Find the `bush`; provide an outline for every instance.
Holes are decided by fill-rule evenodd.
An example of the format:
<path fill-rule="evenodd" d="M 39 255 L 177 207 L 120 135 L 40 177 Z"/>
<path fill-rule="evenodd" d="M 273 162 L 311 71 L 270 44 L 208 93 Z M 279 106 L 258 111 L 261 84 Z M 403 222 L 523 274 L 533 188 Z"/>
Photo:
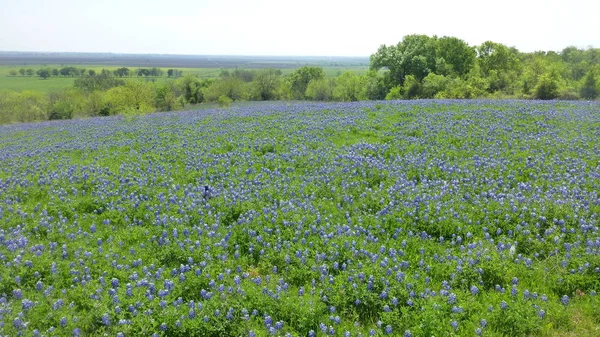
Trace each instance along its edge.
<path fill-rule="evenodd" d="M 214 102 L 218 100 L 220 96 L 225 96 L 229 97 L 232 101 L 242 100 L 247 98 L 247 94 L 246 85 L 243 81 L 237 78 L 233 77 L 228 77 L 216 81 L 211 85 L 203 90 L 204 97 L 207 101 Z"/>
<path fill-rule="evenodd" d="M 220 107 L 225 108 L 223 107 L 228 107 L 231 105 L 232 101 L 232 99 L 227 96 L 223 95 L 218 98 L 217 103 L 218 103 Z"/>
<path fill-rule="evenodd" d="M 547 74 L 542 76 L 535 89 L 535 98 L 543 100 L 547 100 L 554 99 L 558 97 L 558 93 L 559 87 L 556 79 L 551 75 Z"/>
<path fill-rule="evenodd" d="M 139 81 L 128 81 L 125 86 L 121 86 L 110 89 L 106 94 L 106 101 L 109 106 L 111 106 L 110 115 L 116 114 L 129 115 L 134 115 L 148 113 L 154 111 L 155 95 L 152 84 Z"/>
<path fill-rule="evenodd" d="M 333 93 L 335 99 L 341 101 L 355 101 L 362 100 L 366 98 L 366 94 L 367 78 L 363 76 L 358 76 L 348 71 L 346 71 L 336 78 L 335 87 Z"/>
<path fill-rule="evenodd" d="M 306 89 L 306 97 L 312 100 L 319 101 L 328 101 L 332 100 L 334 92 L 335 84 L 335 79 L 326 79 L 322 78 L 324 79 L 311 80 L 308 85 Z"/>
<path fill-rule="evenodd" d="M 590 100 L 594 99 L 599 96 L 599 92 L 597 83 L 595 77 L 594 73 L 591 69 L 586 75 L 583 80 L 583 84 L 580 90 L 580 94 L 582 98 Z"/>
<path fill-rule="evenodd" d="M 48 102 L 47 96 L 43 93 L 30 91 L 25 91 L 21 92 L 7 92 L 0 94 L 0 123 L 27 122 L 47 120 Z"/>
<path fill-rule="evenodd" d="M 407 99 L 411 99 L 418 98 L 421 96 L 422 92 L 422 86 L 420 82 L 412 75 L 407 75 L 402 86 L 402 96 Z"/>
<path fill-rule="evenodd" d="M 451 79 L 446 77 L 442 75 L 438 75 L 434 73 L 429 73 L 423 80 L 422 90 L 422 94 L 424 98 L 431 98 L 435 97 L 440 92 L 444 91 L 451 81 Z"/>
<path fill-rule="evenodd" d="M 52 120 L 59 119 L 71 119 L 77 115 L 80 115 L 86 112 L 86 97 L 79 91 L 72 89 L 68 89 L 60 91 L 48 93 L 49 104 L 48 119 Z"/>
<path fill-rule="evenodd" d="M 392 88 L 386 96 L 385 99 L 388 100 L 397 100 L 402 98 L 401 92 L 401 88 L 400 86 L 396 86 Z"/>

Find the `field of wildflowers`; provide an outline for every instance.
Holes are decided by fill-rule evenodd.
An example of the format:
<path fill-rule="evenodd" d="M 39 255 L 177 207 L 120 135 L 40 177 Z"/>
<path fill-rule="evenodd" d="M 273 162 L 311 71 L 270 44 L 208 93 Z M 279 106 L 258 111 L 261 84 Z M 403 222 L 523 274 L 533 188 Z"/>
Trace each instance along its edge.
<path fill-rule="evenodd" d="M 234 108 L 159 114 L 127 119 L 116 117 L 5 126 L 0 128 L 0 336 L 502 336 L 558 335 L 569 332 L 600 333 L 600 232 L 600 106 L 596 103 L 497 101 L 414 101 L 408 102 L 310 103 L 271 103 Z"/>

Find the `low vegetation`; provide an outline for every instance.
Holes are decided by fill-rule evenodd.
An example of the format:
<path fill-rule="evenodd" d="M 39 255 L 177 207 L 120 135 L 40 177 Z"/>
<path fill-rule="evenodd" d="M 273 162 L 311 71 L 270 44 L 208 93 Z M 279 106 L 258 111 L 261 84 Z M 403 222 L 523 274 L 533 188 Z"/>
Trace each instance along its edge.
<path fill-rule="evenodd" d="M 300 102 L 252 104 L 221 109 L 155 114 L 130 118 L 131 110 L 150 111 L 157 91 L 144 82 L 128 82 L 100 94 L 96 90 L 87 96 L 127 116 L 1 126 L 0 131 L 0 329 L 5 336 L 386 336 L 598 336 L 600 324 L 600 218 L 599 176 L 600 105 L 595 103 L 457 100 L 326 103 Z M 75 101 L 80 93 L 68 92 L 54 102 Z M 26 94 L 31 104 L 47 97 Z M 225 106 L 231 98 L 223 95 L 216 99 Z"/>

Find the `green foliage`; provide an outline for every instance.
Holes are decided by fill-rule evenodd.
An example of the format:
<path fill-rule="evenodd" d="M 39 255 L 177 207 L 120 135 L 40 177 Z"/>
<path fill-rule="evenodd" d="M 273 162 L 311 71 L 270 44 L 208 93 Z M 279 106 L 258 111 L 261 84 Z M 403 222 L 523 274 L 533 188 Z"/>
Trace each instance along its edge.
<path fill-rule="evenodd" d="M 290 83 L 291 87 L 291 94 L 293 99 L 298 99 L 302 100 L 306 98 L 306 91 L 309 83 L 313 80 L 319 80 L 325 78 L 325 74 L 323 68 L 319 67 L 311 66 L 305 66 L 297 69 L 289 75 L 288 75 L 287 79 Z"/>
<path fill-rule="evenodd" d="M 231 104 L 232 103 L 232 99 L 227 96 L 223 95 L 217 99 L 217 101 L 218 105 L 223 108 L 225 107 L 229 107 Z"/>
<path fill-rule="evenodd" d="M 48 102 L 47 96 L 43 93 L 30 91 L 25 91 L 21 92 L 8 92 L 0 93 L 0 123 L 5 124 L 5 123 L 24 122 L 47 120 Z"/>
<path fill-rule="evenodd" d="M 172 83 L 168 83 L 157 87 L 156 90 L 156 100 L 155 105 L 158 111 L 171 111 L 176 109 L 182 105 L 179 102 L 175 93 L 175 89 Z"/>
<path fill-rule="evenodd" d="M 326 79 L 325 78 L 321 79 L 311 80 L 308 85 L 306 91 L 306 97 L 311 100 L 320 101 L 330 101 L 333 99 L 335 86 L 335 79 Z"/>
<path fill-rule="evenodd" d="M 449 86 L 449 85 L 452 80 L 442 75 L 438 75 L 434 73 L 430 73 L 423 79 L 422 90 L 422 98 L 434 98 L 438 93 L 443 92 L 445 88 Z"/>
<path fill-rule="evenodd" d="M 49 68 L 42 68 L 37 71 L 36 74 L 43 79 L 45 79 L 51 76 L 51 69 Z"/>
<path fill-rule="evenodd" d="M 211 82 L 206 80 L 201 80 L 194 76 L 190 74 L 178 79 L 175 83 L 175 88 L 182 93 L 186 103 L 195 104 L 201 103 L 205 100 L 203 89 L 209 86 Z"/>
<path fill-rule="evenodd" d="M 122 67 L 113 71 L 114 75 L 118 77 L 125 77 L 129 76 L 130 72 L 130 70 L 126 67 Z"/>
<path fill-rule="evenodd" d="M 114 87 L 121 86 L 125 85 L 125 81 L 121 79 L 115 77 L 111 72 L 103 70 L 100 74 L 96 75 L 95 72 L 78 78 L 74 80 L 74 87 L 88 92 L 92 92 L 96 90 L 106 91 Z"/>
<path fill-rule="evenodd" d="M 247 98 L 247 92 L 246 84 L 239 78 L 230 76 L 230 77 L 223 78 L 216 80 L 213 84 L 208 87 L 203 89 L 204 98 L 208 101 L 213 102 L 217 101 L 219 97 L 224 96 L 228 97 L 234 101 L 243 100 Z"/>
<path fill-rule="evenodd" d="M 355 101 L 367 99 L 366 98 L 367 77 L 363 76 L 358 76 L 352 72 L 346 71 L 336 78 L 335 87 L 333 91 L 333 95 L 335 100 L 342 101 Z"/>
<path fill-rule="evenodd" d="M 465 79 L 456 78 L 450 81 L 446 87 L 443 92 L 438 92 L 437 97 L 461 99 L 471 99 L 475 98 L 486 97 L 489 84 L 486 79 L 479 77 L 475 76 L 473 77 L 469 77 Z"/>
<path fill-rule="evenodd" d="M 581 97 L 585 99 L 594 99 L 598 97 L 599 93 L 599 84 L 596 80 L 595 74 L 593 70 L 589 70 L 583 79 L 583 85 L 581 86 L 580 93 Z"/>
<path fill-rule="evenodd" d="M 106 103 L 111 107 L 110 114 L 133 115 L 143 114 L 151 112 L 155 110 L 154 105 L 155 99 L 156 101 L 155 93 L 151 84 L 140 81 L 129 81 L 123 86 L 115 87 L 106 92 Z"/>
<path fill-rule="evenodd" d="M 387 86 L 385 83 L 385 77 L 379 76 L 377 72 L 373 70 L 370 70 L 364 75 L 365 79 L 365 91 L 366 99 L 371 100 L 384 100 L 388 91 Z"/>
<path fill-rule="evenodd" d="M 389 46 L 382 45 L 375 54 L 371 55 L 371 69 L 378 70 L 385 67 L 389 70 L 389 75 L 395 84 L 404 84 L 405 78 L 410 75 L 419 80 L 423 79 L 428 73 L 435 70 L 437 58 L 436 57 L 436 37 L 431 37 L 424 35 L 407 35 L 395 46 Z"/>
<path fill-rule="evenodd" d="M 401 88 L 402 88 L 402 94 L 403 98 L 407 99 L 411 99 L 420 98 L 422 94 L 422 86 L 420 81 L 412 75 L 408 75 L 405 79 L 404 83 Z"/>
<path fill-rule="evenodd" d="M 72 90 L 65 90 L 56 92 L 52 92 L 48 94 L 49 102 L 49 110 L 48 119 L 52 120 L 57 119 L 72 119 L 75 115 L 80 114 L 86 109 L 86 97 L 78 90 L 70 89 Z"/>
<path fill-rule="evenodd" d="M 436 67 L 436 73 L 444 75 L 453 75 L 462 76 L 468 74 L 473 67 L 475 62 L 476 54 L 475 50 L 464 41 L 455 37 L 445 37 L 438 38 L 436 42 L 436 56 L 438 60 Z"/>
<path fill-rule="evenodd" d="M 554 99 L 558 97 L 558 93 L 559 87 L 557 78 L 552 74 L 544 74 L 540 79 L 535 89 L 535 98 L 545 100 Z"/>
<path fill-rule="evenodd" d="M 271 68 L 267 68 L 259 71 L 254 75 L 253 90 L 253 98 L 259 100 L 275 100 L 280 97 L 281 83 L 281 71 L 276 69 Z"/>
<path fill-rule="evenodd" d="M 478 55 L 477 59 L 481 76 L 488 79 L 489 83 L 489 91 L 494 92 L 506 89 L 515 81 L 521 68 L 521 63 L 515 51 L 502 44 L 489 41 L 487 41 L 477 48 Z"/>
<path fill-rule="evenodd" d="M 11 69 L 11 71 L 10 69 L 8 73 L 10 77 L 11 75 L 12 77 L 17 76 L 17 71 L 13 69 Z"/>
<path fill-rule="evenodd" d="M 402 96 L 401 92 L 402 88 L 400 86 L 396 86 L 392 88 L 391 88 L 389 92 L 386 96 L 385 99 L 388 100 L 397 100 L 402 98 Z"/>

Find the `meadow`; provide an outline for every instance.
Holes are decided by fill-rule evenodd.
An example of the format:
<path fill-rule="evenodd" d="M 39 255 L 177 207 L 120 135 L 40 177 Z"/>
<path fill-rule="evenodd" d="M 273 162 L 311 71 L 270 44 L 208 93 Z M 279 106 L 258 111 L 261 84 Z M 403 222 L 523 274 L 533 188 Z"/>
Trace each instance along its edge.
<path fill-rule="evenodd" d="M 371 101 L 347 103 L 269 102 L 203 110 L 126 117 L 119 116 L 0 126 L 0 336 L 538 336 L 597 336 L 600 332 L 600 235 L 598 231 L 600 208 L 600 104 L 590 102 L 493 101 L 429 100 L 425 101 Z"/>
<path fill-rule="evenodd" d="M 156 67 L 162 70 L 165 75 L 160 77 L 151 77 L 146 80 L 165 83 L 171 80 L 166 75 L 167 69 L 177 69 L 183 71 L 184 76 L 190 74 L 202 79 L 217 78 L 222 70 L 275 68 L 281 70 L 283 75 L 288 75 L 296 69 L 306 65 L 322 66 L 327 77 L 335 77 L 348 70 L 360 76 L 369 70 L 368 57 L 321 57 L 261 56 L 224 56 L 188 55 L 152 55 L 76 53 L 20 53 L 0 52 L 0 92 L 4 90 L 15 91 L 32 90 L 46 93 L 72 87 L 75 79 L 71 77 L 50 77 L 42 80 L 38 75 L 26 76 L 12 76 L 8 73 L 22 69 L 32 69 L 36 71 L 42 68 L 61 68 L 70 66 L 90 70 L 94 70 L 99 74 L 103 68 L 112 71 L 122 67 L 127 67 L 133 71 L 138 68 L 147 68 Z M 133 77 L 136 81 L 146 79 Z"/>

